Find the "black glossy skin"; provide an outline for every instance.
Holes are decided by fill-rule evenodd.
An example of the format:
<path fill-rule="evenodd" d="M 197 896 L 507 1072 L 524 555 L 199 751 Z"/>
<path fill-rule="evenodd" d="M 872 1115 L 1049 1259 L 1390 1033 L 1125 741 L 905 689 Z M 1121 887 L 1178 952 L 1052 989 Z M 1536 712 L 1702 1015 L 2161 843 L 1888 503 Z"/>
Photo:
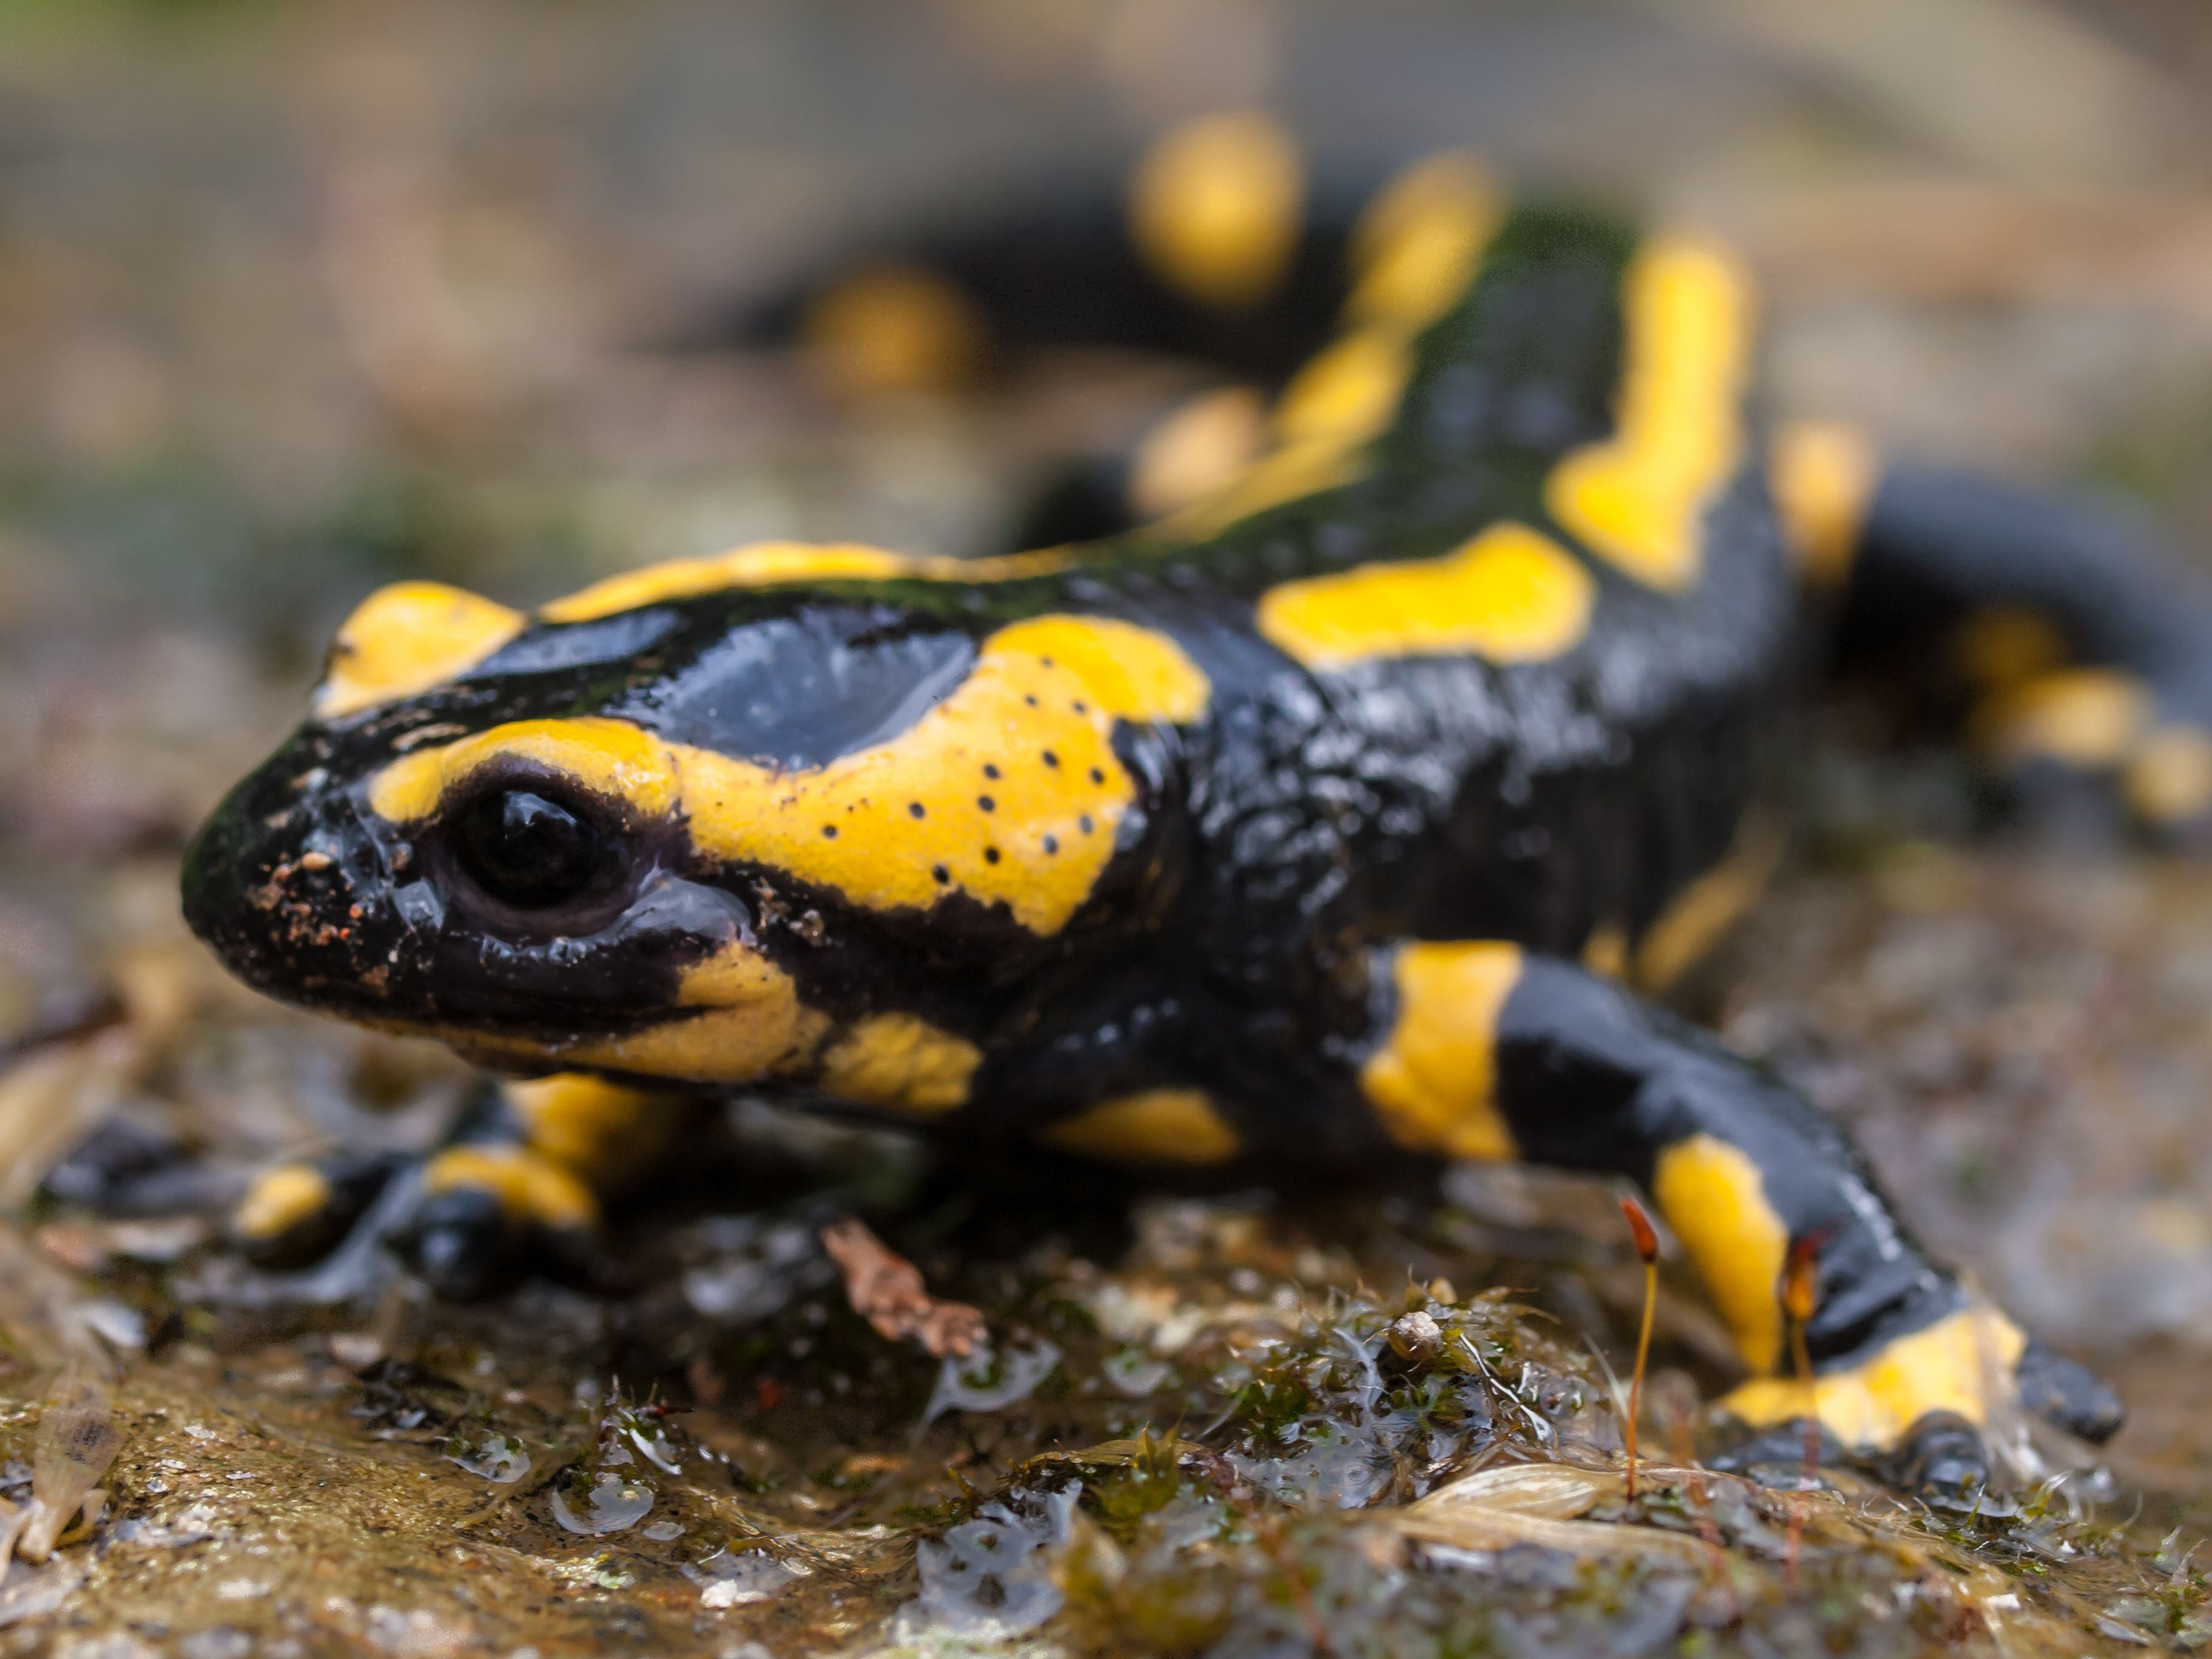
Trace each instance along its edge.
<path fill-rule="evenodd" d="M 1635 238 L 1586 216 L 1534 208 L 1507 220 L 1463 304 L 1422 337 L 1419 369 L 1370 479 L 1266 511 L 1194 544 L 1132 531 L 1061 574 L 1011 581 L 836 580 L 722 592 L 564 627 L 541 623 L 447 686 L 339 720 L 309 723 L 224 804 L 186 860 L 187 918 L 243 979 L 280 997 L 366 1021 L 430 1030 L 512 1066 L 516 1039 L 544 1046 L 643 1030 L 669 1018 L 680 974 L 734 938 L 760 949 L 836 1021 L 902 1010 L 975 1043 L 985 1055 L 963 1104 L 933 1127 L 1022 1139 L 1105 1098 L 1162 1086 L 1204 1088 L 1252 1153 L 1346 1165 L 1393 1152 L 1357 1077 L 1398 1018 L 1389 953 L 1407 939 L 1515 941 L 1532 960 L 1497 1021 L 1498 1104 L 1528 1156 L 1648 1179 L 1661 1149 L 1703 1133 L 1746 1150 L 1793 1237 L 1821 1238 L 1815 1359 L 1841 1364 L 1961 1306 L 1961 1292 L 1899 1230 L 1841 1132 L 1778 1084 L 1572 963 L 1601 922 L 1638 932 L 1723 856 L 1764 786 L 1822 607 L 1799 592 L 1753 446 L 1705 518 L 1703 578 L 1681 595 L 1662 594 L 1590 558 L 1599 599 L 1586 636 L 1550 661 L 1503 666 L 1473 656 L 1383 657 L 1327 673 L 1301 668 L 1255 630 L 1256 596 L 1290 578 L 1443 553 L 1502 518 L 1547 527 L 1541 482 L 1562 453 L 1610 433 L 1623 349 L 1619 284 Z M 1194 725 L 1123 724 L 1115 743 L 1138 791 L 1112 861 L 1071 922 L 1045 937 L 957 891 L 927 908 L 873 909 L 772 866 L 706 860 L 683 833 L 512 767 L 505 787 L 538 787 L 597 822 L 621 854 L 601 886 L 555 909 L 520 914 L 484 894 L 456 861 L 453 812 L 404 834 L 367 809 L 365 781 L 409 748 L 522 719 L 613 715 L 679 742 L 801 768 L 895 737 L 966 673 L 980 641 L 1013 620 L 1058 612 L 1115 617 L 1170 636 L 1212 681 L 1211 707 Z M 2002 582 L 1931 549 L 1924 493 L 1879 500 L 1867 544 L 1875 581 L 1933 583 L 1953 603 Z M 2106 607 L 2095 559 L 2077 569 L 2060 546 L 2042 599 L 2089 645 L 2133 665 L 2137 644 L 2095 634 Z M 2031 1395 L 2085 1432 L 2109 1433 L 2118 1419 L 2109 1394 L 2031 1348 Z M 1990 514 L 1964 503 L 1967 542 Z M 1099 325 L 1112 340 L 1141 305 Z M 817 1093 L 803 1074 L 765 1086 Z"/>
<path fill-rule="evenodd" d="M 187 860 L 190 919 L 250 983 L 348 1016 L 558 1036 L 584 1027 L 615 1033 L 666 1016 L 675 974 L 733 916 L 798 980 L 809 1003 L 838 1016 L 905 1007 L 981 1044 L 988 1057 L 959 1126 L 1023 1134 L 1101 1097 L 1165 1084 L 1211 1086 L 1255 1149 L 1330 1160 L 1386 1147 L 1350 1076 L 1391 1015 L 1369 953 L 1403 939 L 1497 939 L 1568 957 L 1607 917 L 1638 928 L 1724 853 L 1756 787 L 1759 756 L 1791 661 L 1796 605 L 1774 518 L 1751 468 L 1711 510 L 1706 580 L 1680 600 L 1659 596 L 1593 561 L 1601 594 L 1586 642 L 1547 663 L 1502 667 L 1470 657 L 1388 659 L 1316 676 L 1254 633 L 1252 601 L 1275 581 L 1369 562 L 1437 555 L 1501 516 L 1541 521 L 1540 478 L 1561 452 L 1607 433 L 1620 346 L 1614 285 L 1632 242 L 1612 228 L 1568 214 L 1528 213 L 1508 227 L 1463 316 L 1436 331 L 1378 477 L 1262 514 L 1200 546 L 1164 549 L 1132 536 L 1068 574 L 1009 583 L 851 582 L 734 591 L 568 626 L 538 625 L 452 686 L 343 721 L 309 724 L 224 806 Z M 652 892 L 588 951 L 555 963 L 540 921 L 503 939 L 498 909 L 456 877 L 448 835 L 409 848 L 362 805 L 359 785 L 430 726 L 442 738 L 525 719 L 613 715 L 679 741 L 789 766 L 815 765 L 897 733 L 966 672 L 979 638 L 1019 617 L 1066 611 L 1119 617 L 1172 635 L 1213 684 L 1209 716 L 1197 726 L 1124 729 L 1117 748 L 1142 787 L 1141 820 L 1073 924 L 1047 939 L 957 896 L 926 913 L 872 913 L 766 866 L 696 867 L 665 828 L 634 825 L 635 868 L 623 893 Z M 335 865 L 293 879 L 273 912 L 258 902 L 272 869 L 319 848 Z M 825 932 L 810 943 L 763 915 L 762 891 L 790 915 L 818 914 Z M 326 921 L 356 903 L 364 911 L 339 938 Z M 598 933 L 589 904 L 558 931 Z"/>

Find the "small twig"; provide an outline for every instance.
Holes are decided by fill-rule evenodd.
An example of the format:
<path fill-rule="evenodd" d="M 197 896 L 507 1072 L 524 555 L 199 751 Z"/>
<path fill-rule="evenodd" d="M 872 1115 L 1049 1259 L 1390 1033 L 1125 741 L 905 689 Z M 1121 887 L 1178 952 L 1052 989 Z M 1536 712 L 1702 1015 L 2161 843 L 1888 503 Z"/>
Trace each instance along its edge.
<path fill-rule="evenodd" d="M 1817 1384 L 1809 1352 L 1808 1325 L 1817 1306 L 1819 1251 L 1826 1234 L 1824 1231 L 1802 1237 L 1793 1244 L 1784 1277 L 1781 1297 L 1796 1373 L 1805 1395 L 1805 1416 L 1803 1466 L 1799 1491 L 1792 1496 L 1785 1559 L 1785 1588 L 1791 1593 L 1796 1591 L 1799 1555 L 1807 1517 L 1808 1492 L 1817 1484 L 1820 1445 Z"/>
<path fill-rule="evenodd" d="M 1643 1389 L 1653 1329 L 1656 1307 L 1658 1239 L 1649 1217 L 1637 1200 L 1624 1196 L 1620 1201 L 1637 1249 L 1644 1267 L 1644 1291 L 1639 1337 L 1632 1376 L 1626 1425 L 1626 1496 L 1633 1504 L 1637 1494 L 1638 1436 Z"/>

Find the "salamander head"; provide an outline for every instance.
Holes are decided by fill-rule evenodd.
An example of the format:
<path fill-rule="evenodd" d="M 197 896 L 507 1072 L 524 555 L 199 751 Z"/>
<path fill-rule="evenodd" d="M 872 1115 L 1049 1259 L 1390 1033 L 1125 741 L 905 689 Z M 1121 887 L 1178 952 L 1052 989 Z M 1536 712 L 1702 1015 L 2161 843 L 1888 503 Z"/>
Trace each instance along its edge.
<path fill-rule="evenodd" d="M 944 996 L 948 981 L 997 982 L 1134 904 L 1164 866 L 1155 850 L 1166 726 L 1203 711 L 1206 682 L 1166 637 L 1121 621 L 1045 613 L 1010 623 L 978 618 L 970 587 L 893 576 L 824 584 L 640 582 L 599 603 L 554 605 L 534 618 L 423 583 L 374 595 L 342 629 L 312 719 L 224 801 L 187 854 L 183 886 L 188 921 L 241 978 L 273 995 L 378 1025 L 440 1036 L 478 1060 L 522 1070 L 579 1066 L 710 1083 L 803 1074 L 823 1044 L 857 1018 Z"/>

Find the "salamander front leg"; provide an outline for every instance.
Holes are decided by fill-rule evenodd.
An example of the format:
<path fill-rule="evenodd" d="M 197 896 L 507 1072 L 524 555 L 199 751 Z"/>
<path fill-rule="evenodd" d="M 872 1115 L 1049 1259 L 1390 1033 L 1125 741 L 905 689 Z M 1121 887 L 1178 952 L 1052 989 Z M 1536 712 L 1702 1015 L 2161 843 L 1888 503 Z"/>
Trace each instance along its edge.
<path fill-rule="evenodd" d="M 599 1243 L 601 1203 L 646 1173 L 690 1115 L 689 1103 L 577 1073 L 526 1081 L 488 1082 L 465 1110 L 447 1143 L 420 1162 L 420 1195 L 392 1237 L 435 1292 L 457 1300 L 480 1297 L 532 1263 L 574 1272 L 587 1261 Z M 410 1160 L 340 1152 L 318 1162 L 283 1164 L 262 1172 L 233 1215 L 233 1231 L 247 1259 L 269 1268 L 295 1268 L 321 1258 L 360 1224 Z"/>
<path fill-rule="evenodd" d="M 1999 1410 L 2021 1406 L 2091 1441 L 2107 1439 L 2122 1421 L 2118 1400 L 2090 1374 L 2035 1344 L 2008 1317 L 1932 1264 L 1899 1224 L 1859 1153 L 1833 1121 L 1775 1078 L 1610 981 L 1577 967 L 1495 943 L 1407 943 L 1390 953 L 1388 973 L 1398 995 L 1390 1025 L 1361 1073 L 1363 1090 L 1395 1138 L 1416 1147 L 1459 1156 L 1516 1156 L 1565 1168 L 1624 1174 L 1645 1186 L 1697 1267 L 1752 1376 L 1723 1403 L 1754 1428 L 1802 1418 L 1806 1391 L 1790 1376 L 1779 1285 L 1794 1244 L 1816 1240 L 1819 1296 L 1807 1330 L 1820 1424 L 1844 1448 L 1864 1455 L 1905 1455 L 1934 1435 L 1951 1449 L 1922 1472 L 1943 1485 L 1979 1484 L 1986 1469 L 1959 1454 L 1960 1423 L 1982 1430 Z"/>

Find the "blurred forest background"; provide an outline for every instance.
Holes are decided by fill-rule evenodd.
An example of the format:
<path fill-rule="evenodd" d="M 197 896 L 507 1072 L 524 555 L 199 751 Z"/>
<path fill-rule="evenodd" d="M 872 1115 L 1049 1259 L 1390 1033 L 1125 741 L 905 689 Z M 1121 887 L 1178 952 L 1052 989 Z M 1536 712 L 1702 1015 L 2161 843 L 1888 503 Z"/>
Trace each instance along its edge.
<path fill-rule="evenodd" d="M 848 537 L 954 552 L 990 539 L 1025 468 L 1087 418 L 1064 379 L 1011 387 L 985 407 L 835 408 L 787 366 L 693 345 L 706 321 L 862 235 L 1038 188 L 1099 187 L 1148 135 L 1195 111 L 1256 103 L 1279 112 L 1329 167 L 1380 166 L 1437 144 L 1474 143 L 1512 179 L 1728 234 L 1765 275 L 1773 313 L 1770 381 L 1783 408 L 1863 419 L 1898 447 L 2087 482 L 2147 497 L 2203 544 L 2212 533 L 2212 16 L 2188 0 L 882 0 L 506 3 L 488 0 L 280 5 L 248 0 L 3 0 L 0 17 L 0 805 L 10 838 L 71 861 L 177 835 L 285 722 L 335 621 L 374 582 L 422 573 L 529 601 L 608 569 L 776 535 Z"/>

